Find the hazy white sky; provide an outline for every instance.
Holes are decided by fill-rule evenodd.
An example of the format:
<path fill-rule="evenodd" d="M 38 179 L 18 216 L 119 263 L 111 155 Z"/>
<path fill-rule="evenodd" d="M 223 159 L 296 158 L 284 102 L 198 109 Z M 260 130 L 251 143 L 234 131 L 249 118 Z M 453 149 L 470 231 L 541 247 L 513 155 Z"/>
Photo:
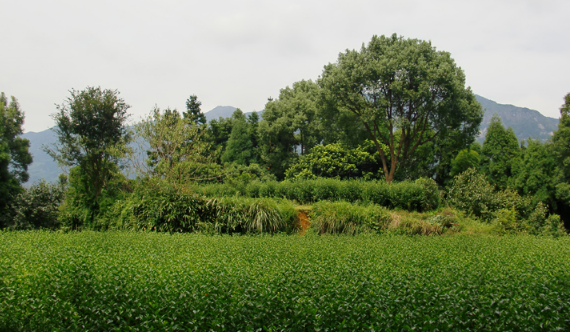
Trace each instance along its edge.
<path fill-rule="evenodd" d="M 224 1 L 128 0 L 98 1 L 64 0 L 0 0 L 0 90 L 17 98 L 26 114 L 25 131 L 41 131 L 54 125 L 49 116 L 68 95 L 71 88 L 80 89 L 90 86 L 117 89 L 131 107 L 132 121 L 147 113 L 155 106 L 183 109 L 189 94 L 196 94 L 203 104 L 202 110 L 207 111 L 219 105 L 239 107 L 245 111 L 261 110 L 269 97 L 277 97 L 281 88 L 303 79 L 317 79 L 325 64 L 336 61 L 339 52 L 349 49 L 358 49 L 374 35 L 390 35 L 395 32 L 407 38 L 430 40 L 437 49 L 449 52 L 466 73 L 467 83 L 475 93 L 498 102 L 536 109 L 547 116 L 558 118 L 563 96 L 570 91 L 570 23 L 566 15 L 570 12 L 570 1 L 547 0 L 477 1 L 415 0 L 381 1 L 352 0 Z"/>

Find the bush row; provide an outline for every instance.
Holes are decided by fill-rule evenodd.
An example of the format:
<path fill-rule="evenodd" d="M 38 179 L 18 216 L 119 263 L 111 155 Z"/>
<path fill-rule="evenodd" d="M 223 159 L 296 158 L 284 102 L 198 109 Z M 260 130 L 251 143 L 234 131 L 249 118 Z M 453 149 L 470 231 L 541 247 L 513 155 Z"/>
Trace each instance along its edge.
<path fill-rule="evenodd" d="M 269 232 L 290 231 L 294 228 L 295 216 L 294 206 L 290 201 L 268 199 L 227 197 L 210 199 L 194 194 L 184 193 L 167 187 L 160 190 L 144 190 L 135 192 L 126 199 L 117 201 L 104 215 L 98 218 L 90 228 L 99 230 L 116 229 L 143 231 L 176 232 L 230 233 Z"/>
<path fill-rule="evenodd" d="M 367 202 L 377 204 L 392 209 L 401 209 L 411 211 L 423 211 L 435 209 L 440 205 L 440 198 L 437 184 L 431 179 L 421 179 L 389 184 L 379 181 L 344 180 L 319 178 L 315 180 L 275 181 L 260 182 L 256 181 L 240 185 L 212 184 L 199 187 L 197 191 L 209 197 L 240 196 L 260 198 L 267 197 L 285 198 L 296 201 L 301 204 L 308 204 L 326 200 L 330 201 Z"/>

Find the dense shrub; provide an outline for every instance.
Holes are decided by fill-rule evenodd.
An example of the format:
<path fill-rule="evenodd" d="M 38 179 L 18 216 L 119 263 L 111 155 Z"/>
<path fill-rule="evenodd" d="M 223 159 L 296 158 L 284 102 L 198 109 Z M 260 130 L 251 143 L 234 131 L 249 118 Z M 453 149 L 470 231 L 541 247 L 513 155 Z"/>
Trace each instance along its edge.
<path fill-rule="evenodd" d="M 274 197 L 294 200 L 301 204 L 309 204 L 325 200 L 355 202 L 359 201 L 372 203 L 393 209 L 401 209 L 411 211 L 425 211 L 437 208 L 441 202 L 437 185 L 432 179 L 419 179 L 413 182 L 409 181 L 389 184 L 381 181 L 344 180 L 319 178 L 315 180 L 275 181 L 252 181 L 242 189 L 225 184 L 212 184 L 199 187 L 196 191 L 209 197 L 219 197 L 241 195 L 251 197 Z"/>
<path fill-rule="evenodd" d="M 512 232 L 521 231 L 533 234 L 539 234 L 543 233 L 543 229 L 547 227 L 548 213 L 547 207 L 540 203 L 533 205 L 531 197 L 525 197 L 521 196 L 515 191 L 510 189 L 500 190 L 495 190 L 495 187 L 488 182 L 484 174 L 478 173 L 477 169 L 471 168 L 455 177 L 448 191 L 448 201 L 453 206 L 485 221 L 494 224 L 498 233 Z"/>
<path fill-rule="evenodd" d="M 277 201 L 272 199 L 226 197 L 209 199 L 203 196 L 178 190 L 162 183 L 161 187 L 141 188 L 133 193 L 128 199 L 117 201 L 104 220 L 105 226 L 100 228 L 169 232 L 239 233 L 255 232 L 272 232 L 292 230 L 295 214 L 292 203 L 284 200 Z"/>
<path fill-rule="evenodd" d="M 126 199 L 117 201 L 104 221 L 104 228 L 119 229 L 127 229 L 141 231 L 180 232 L 187 232 L 196 231 L 207 214 L 206 199 L 196 195 L 190 195 L 180 192 L 169 186 L 162 186 L 159 188 L 139 189 Z"/>
<path fill-rule="evenodd" d="M 52 184 L 42 181 L 34 184 L 29 188 L 18 194 L 12 202 L 9 210 L 11 215 L 12 221 L 9 228 L 16 229 L 35 229 L 44 228 L 55 229 L 59 227 L 58 215 L 59 213 L 58 208 L 62 202 L 64 197 L 64 187 L 60 184 Z"/>

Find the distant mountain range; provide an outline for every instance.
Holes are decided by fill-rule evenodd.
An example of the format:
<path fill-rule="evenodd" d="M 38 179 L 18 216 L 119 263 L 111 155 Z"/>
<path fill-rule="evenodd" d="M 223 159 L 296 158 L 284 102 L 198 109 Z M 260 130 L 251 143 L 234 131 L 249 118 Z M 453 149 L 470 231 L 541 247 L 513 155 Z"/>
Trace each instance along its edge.
<path fill-rule="evenodd" d="M 229 117 L 231 117 L 233 113 L 237 108 L 230 106 L 218 106 L 213 109 L 205 113 L 206 118 L 208 122 L 212 120 L 213 119 L 219 119 L 220 117 L 224 118 Z M 243 114 L 247 117 L 253 113 L 254 112 L 247 112 Z M 259 112 L 257 112 L 260 117 L 262 116 L 263 110 Z"/>
<path fill-rule="evenodd" d="M 502 120 L 505 127 L 512 127 L 519 140 L 526 139 L 529 137 L 545 140 L 551 137 L 553 131 L 557 130 L 559 120 L 557 119 L 546 117 L 537 111 L 526 108 L 517 107 L 512 105 L 499 104 L 483 97 L 477 95 L 476 97 L 485 111 L 483 121 L 480 127 L 481 133 L 477 141 L 483 142 L 491 117 L 496 112 Z M 54 160 L 42 150 L 42 145 L 48 145 L 56 142 L 55 133 L 50 129 L 39 132 L 27 132 L 21 136 L 30 140 L 30 151 L 33 157 L 33 162 L 29 167 L 30 180 L 25 185 L 29 185 L 42 179 L 52 182 L 57 180 L 58 176 L 62 171 Z M 209 121 L 223 117 L 230 117 L 237 108 L 230 106 L 219 106 L 205 113 L 206 119 Z M 263 111 L 257 112 L 261 116 Z M 253 113 L 249 112 L 246 115 Z"/>
<path fill-rule="evenodd" d="M 526 108 L 503 104 L 499 104 L 493 101 L 477 95 L 476 98 L 482 106 L 485 111 L 482 123 L 480 126 L 480 134 L 477 140 L 481 143 L 483 143 L 491 117 L 496 113 L 501 119 L 505 128 L 511 127 L 519 140 L 527 139 L 531 137 L 535 139 L 546 140 L 550 138 L 554 131 L 558 129 L 559 119 L 547 117 L 537 111 Z"/>

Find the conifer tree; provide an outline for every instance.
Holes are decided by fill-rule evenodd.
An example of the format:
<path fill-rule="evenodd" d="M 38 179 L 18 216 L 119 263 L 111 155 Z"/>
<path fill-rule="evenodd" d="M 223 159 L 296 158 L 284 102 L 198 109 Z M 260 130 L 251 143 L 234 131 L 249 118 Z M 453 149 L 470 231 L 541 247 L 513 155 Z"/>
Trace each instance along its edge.
<path fill-rule="evenodd" d="M 205 115 L 201 111 L 201 102 L 198 100 L 196 95 L 192 95 L 186 100 L 186 105 L 187 111 L 183 113 L 184 119 L 191 121 L 199 125 L 205 125 L 207 122 Z"/>
<path fill-rule="evenodd" d="M 227 143 L 225 151 L 222 156 L 222 162 L 228 162 L 226 163 L 234 162 L 241 165 L 248 165 L 254 160 L 253 147 L 247 122 L 243 112 L 239 109 L 237 109 L 232 116 L 233 120 L 233 125 L 230 137 Z"/>
<path fill-rule="evenodd" d="M 491 119 L 483 145 L 482 152 L 481 168 L 483 173 L 486 174 L 488 179 L 491 184 L 495 185 L 500 189 L 504 189 L 508 186 L 513 184 L 513 168 L 519 160 L 520 156 L 520 149 L 518 140 L 512 128 L 505 129 L 500 118 L 495 114 Z"/>

